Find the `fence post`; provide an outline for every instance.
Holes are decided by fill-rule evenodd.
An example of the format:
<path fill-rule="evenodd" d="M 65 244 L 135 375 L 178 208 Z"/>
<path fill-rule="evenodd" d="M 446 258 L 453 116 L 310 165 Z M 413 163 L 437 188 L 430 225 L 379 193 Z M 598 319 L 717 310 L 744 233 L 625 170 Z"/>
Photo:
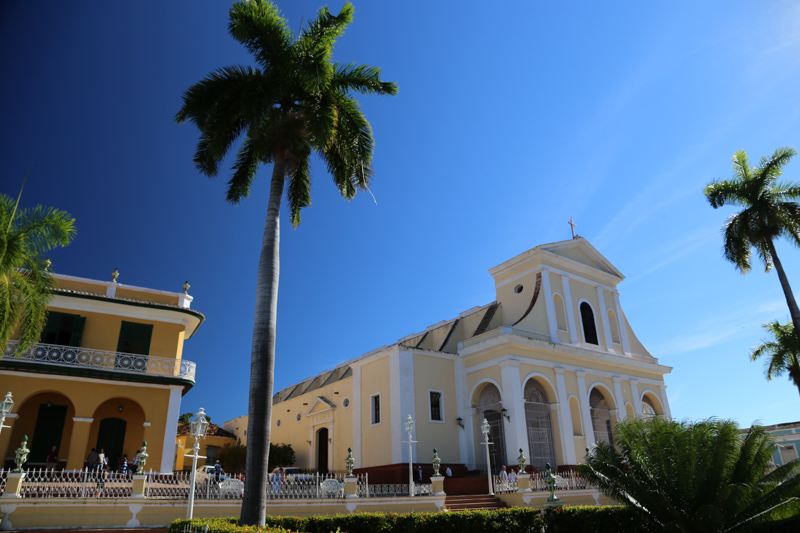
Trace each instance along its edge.
<path fill-rule="evenodd" d="M 26 475 L 26 472 L 10 472 L 6 481 L 5 492 L 0 498 L 20 498 L 22 497 L 21 493 L 22 483 Z"/>
<path fill-rule="evenodd" d="M 318 472 L 315 473 L 316 491 L 316 498 L 320 498 L 320 485 L 321 481 L 319 478 L 320 476 Z"/>
<path fill-rule="evenodd" d="M 81 492 L 81 498 L 85 498 L 86 487 L 88 471 L 87 467 L 83 472 L 82 470 L 83 478 Z"/>
<path fill-rule="evenodd" d="M 369 489 L 368 472 L 364 474 L 365 478 L 366 496 L 368 499 L 369 495 Z"/>

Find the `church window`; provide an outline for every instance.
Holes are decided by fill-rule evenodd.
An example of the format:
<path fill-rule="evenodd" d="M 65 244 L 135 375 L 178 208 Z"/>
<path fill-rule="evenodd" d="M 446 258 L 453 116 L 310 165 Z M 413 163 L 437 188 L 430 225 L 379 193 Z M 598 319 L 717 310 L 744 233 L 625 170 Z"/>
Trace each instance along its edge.
<path fill-rule="evenodd" d="M 522 292 L 523 290 L 523 285 L 520 284 L 515 287 L 514 292 L 518 294 Z"/>
<path fill-rule="evenodd" d="M 602 393 L 595 387 L 590 394 L 590 411 L 595 440 L 595 442 L 605 441 L 613 446 L 613 440 L 610 411 L 607 401 Z"/>
<path fill-rule="evenodd" d="M 547 392 L 542 384 L 533 378 L 526 383 L 524 391 L 526 426 L 530 457 L 530 464 L 542 472 L 547 464 L 555 465 L 555 450 L 550 412 L 550 404 Z"/>
<path fill-rule="evenodd" d="M 299 422 L 301 419 L 302 418 L 301 413 L 297 413 L 296 417 L 296 421 Z"/>
<path fill-rule="evenodd" d="M 599 345 L 597 331 L 595 323 L 594 316 L 591 306 L 586 302 L 582 302 L 580 305 L 580 311 L 584 337 L 584 341 L 589 344 Z"/>
<path fill-rule="evenodd" d="M 620 325 L 618 322 L 614 311 L 609 309 L 607 315 L 608 313 L 608 319 L 611 331 L 612 341 L 613 343 L 620 344 Z"/>
<path fill-rule="evenodd" d="M 281 425 L 281 419 L 277 419 L 276 423 L 276 427 L 280 427 Z M 246 429 L 244 433 L 245 435 L 246 437 Z"/>
<path fill-rule="evenodd" d="M 442 391 L 429 391 L 430 419 L 430 421 L 435 422 L 443 422 L 444 420 L 442 398 Z"/>
<path fill-rule="evenodd" d="M 657 417 L 657 413 L 654 405 L 651 399 L 646 396 L 642 400 L 642 408 L 643 418 L 647 419 L 651 419 Z"/>
<path fill-rule="evenodd" d="M 557 324 L 557 329 L 563 331 L 567 331 L 567 323 L 564 303 L 563 298 L 558 294 L 554 294 L 553 299 Z"/>
<path fill-rule="evenodd" d="M 374 425 L 380 424 L 381 420 L 381 399 L 380 394 L 376 394 L 371 397 L 371 424 Z"/>
<path fill-rule="evenodd" d="M 342 405 L 344 409 L 347 409 L 350 405 L 350 399 L 349 397 L 345 397 L 343 400 Z"/>

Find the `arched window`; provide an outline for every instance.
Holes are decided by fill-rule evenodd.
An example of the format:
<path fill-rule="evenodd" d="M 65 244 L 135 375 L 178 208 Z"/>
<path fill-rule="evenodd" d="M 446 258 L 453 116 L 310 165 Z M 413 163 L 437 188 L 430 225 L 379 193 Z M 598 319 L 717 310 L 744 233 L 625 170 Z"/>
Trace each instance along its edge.
<path fill-rule="evenodd" d="M 490 383 L 485 385 L 479 396 L 477 406 L 480 418 L 479 425 L 485 417 L 490 426 L 489 439 L 491 443 L 489 447 L 490 458 L 492 467 L 497 468 L 501 465 L 506 465 L 504 419 L 501 413 L 502 405 L 500 392 L 497 387 Z"/>
<path fill-rule="evenodd" d="M 612 341 L 613 343 L 620 344 L 620 325 L 617 320 L 616 316 L 613 310 L 609 309 L 607 315 L 608 313 L 608 319 L 611 331 Z"/>
<path fill-rule="evenodd" d="M 582 302 L 580 305 L 580 311 L 584 337 L 584 341 L 589 344 L 599 345 L 597 331 L 595 323 L 594 316 L 591 306 L 586 302 Z"/>
<path fill-rule="evenodd" d="M 595 440 L 595 442 L 603 441 L 613 445 L 613 441 L 610 412 L 608 403 L 603 394 L 595 387 L 590 394 L 590 411 Z"/>
<path fill-rule="evenodd" d="M 530 459 L 530 464 L 540 471 L 544 471 L 545 466 L 548 462 L 555 468 L 555 458 L 552 427 L 550 415 L 550 404 L 547 392 L 541 383 L 531 378 L 526 384 L 524 392 L 526 421 Z"/>
<path fill-rule="evenodd" d="M 567 324 L 564 302 L 562 298 L 559 294 L 555 294 L 553 297 L 557 326 L 557 329 L 563 331 L 568 331 Z"/>
<path fill-rule="evenodd" d="M 657 417 L 657 412 L 655 407 L 652 401 L 649 397 L 645 396 L 642 400 L 642 411 L 644 419 L 651 419 Z"/>

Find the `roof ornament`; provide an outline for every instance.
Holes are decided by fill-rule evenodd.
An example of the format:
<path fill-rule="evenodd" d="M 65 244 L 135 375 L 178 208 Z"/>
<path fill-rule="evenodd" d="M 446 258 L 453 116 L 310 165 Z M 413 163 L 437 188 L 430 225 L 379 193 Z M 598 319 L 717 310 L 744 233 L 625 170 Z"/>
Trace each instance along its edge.
<path fill-rule="evenodd" d="M 119 272 L 117 268 L 116 267 L 112 273 L 112 282 L 116 283 L 119 275 Z"/>
<path fill-rule="evenodd" d="M 190 287 L 190 285 L 188 281 L 188 279 L 183 286 L 183 290 L 184 294 L 188 294 L 188 291 Z"/>
<path fill-rule="evenodd" d="M 572 239 L 575 239 L 581 237 L 575 233 L 575 228 L 577 224 L 574 223 L 572 217 L 571 217 L 568 223 L 571 227 L 572 235 Z"/>

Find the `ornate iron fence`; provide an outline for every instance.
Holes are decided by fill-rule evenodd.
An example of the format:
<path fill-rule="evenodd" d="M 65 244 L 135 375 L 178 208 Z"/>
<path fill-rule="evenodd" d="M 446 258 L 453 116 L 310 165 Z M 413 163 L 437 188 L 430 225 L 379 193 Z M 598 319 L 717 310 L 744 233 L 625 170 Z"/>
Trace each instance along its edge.
<path fill-rule="evenodd" d="M 575 472 L 569 471 L 554 476 L 556 480 L 556 490 L 579 490 L 591 488 L 588 482 L 581 476 Z M 493 479 L 494 493 L 503 493 L 516 492 L 519 488 L 517 480 L 512 478 L 504 480 L 498 475 L 494 475 Z M 530 489 L 535 492 L 546 492 L 545 473 L 535 473 L 530 475 Z"/>
<path fill-rule="evenodd" d="M 165 358 L 68 346 L 45 344 L 37 344 L 27 351 L 17 354 L 18 341 L 10 341 L 3 353 L 2 360 L 31 363 L 35 363 L 65 367 L 91 369 L 117 373 L 155 375 L 159 376 L 176 377 L 195 382 L 196 363 L 180 359 Z"/>
<path fill-rule="evenodd" d="M 132 490 L 132 481 L 128 476 L 115 472 L 89 472 L 89 470 L 65 470 L 61 471 L 44 469 L 32 469 L 27 471 L 21 487 L 20 495 L 24 498 L 126 498 L 131 496 Z"/>

